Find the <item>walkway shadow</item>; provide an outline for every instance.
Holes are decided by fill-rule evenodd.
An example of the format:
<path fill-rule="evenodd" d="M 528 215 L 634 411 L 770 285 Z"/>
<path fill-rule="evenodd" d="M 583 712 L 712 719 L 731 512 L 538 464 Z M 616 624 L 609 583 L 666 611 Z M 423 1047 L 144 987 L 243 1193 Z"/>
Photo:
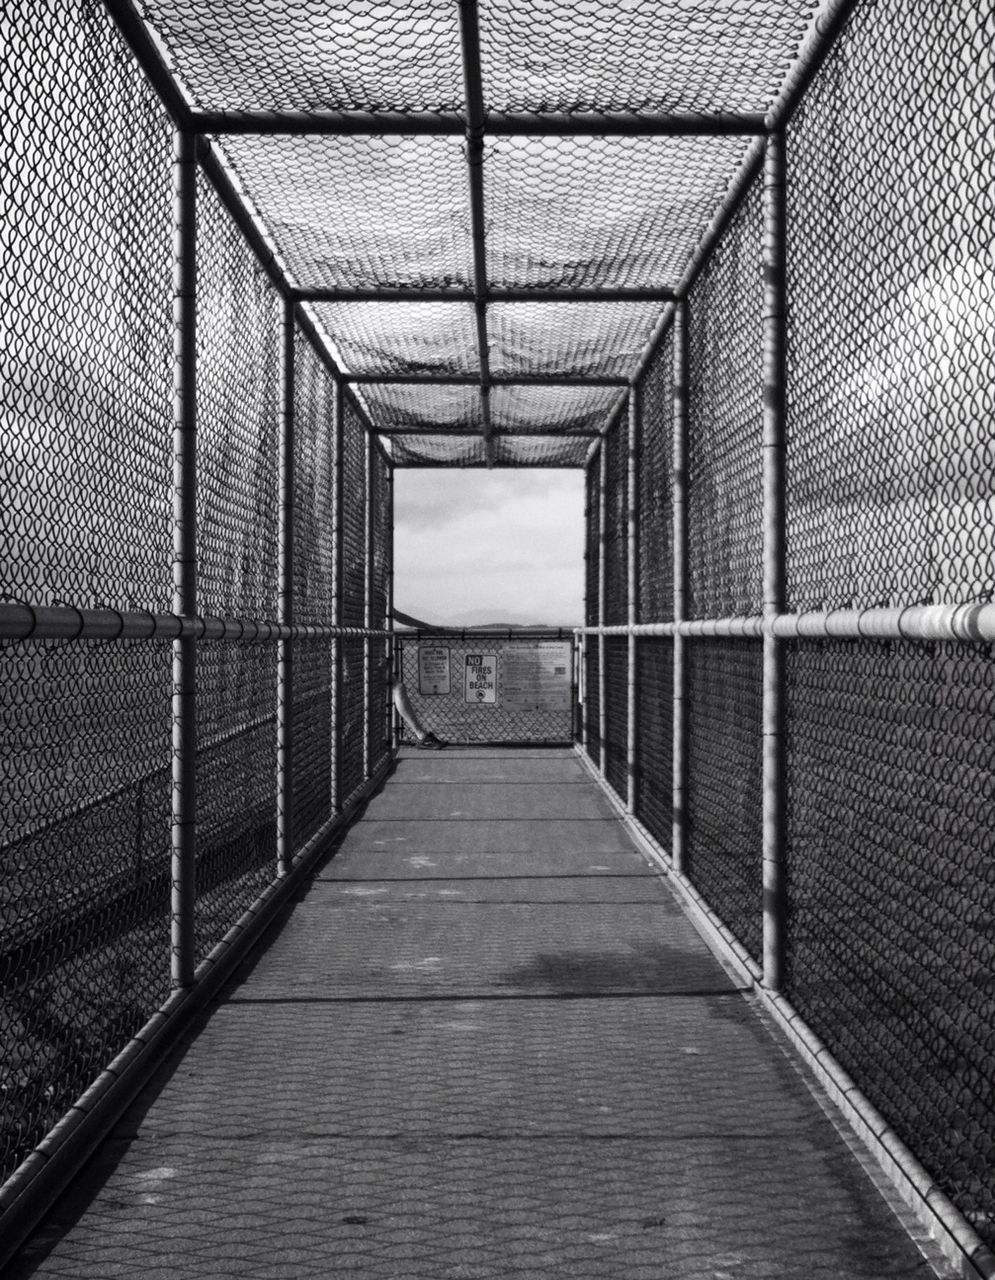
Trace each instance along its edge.
<path fill-rule="evenodd" d="M 530 959 L 505 971 L 500 980 L 500 985 L 533 991 L 541 995 L 592 996 L 627 994 L 681 996 L 728 995 L 738 991 L 721 966 L 707 953 L 693 954 L 681 948 L 661 943 L 625 944 L 611 950 L 560 950 L 553 952 L 540 952 Z"/>

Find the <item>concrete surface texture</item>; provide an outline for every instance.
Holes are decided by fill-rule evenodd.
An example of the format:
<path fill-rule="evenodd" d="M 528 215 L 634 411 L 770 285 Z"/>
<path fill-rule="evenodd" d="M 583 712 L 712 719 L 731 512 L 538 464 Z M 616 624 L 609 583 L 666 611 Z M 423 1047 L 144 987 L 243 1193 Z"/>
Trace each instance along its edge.
<path fill-rule="evenodd" d="M 10 1280 L 40 1277 L 216 1278 L 489 1280 L 508 1276 L 611 1280 L 923 1279 L 935 1274 L 811 1087 L 683 915 L 660 875 L 634 846 L 599 789 L 569 751 L 480 749 L 403 753 L 394 774 L 276 931 L 180 1045 L 13 1267 Z"/>

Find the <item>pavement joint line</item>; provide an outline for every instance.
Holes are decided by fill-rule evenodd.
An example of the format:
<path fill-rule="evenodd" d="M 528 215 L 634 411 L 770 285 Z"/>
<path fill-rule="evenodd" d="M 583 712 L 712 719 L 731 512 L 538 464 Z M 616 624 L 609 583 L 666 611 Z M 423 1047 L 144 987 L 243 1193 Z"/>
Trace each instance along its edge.
<path fill-rule="evenodd" d="M 462 1142 L 525 1143 L 531 1144 L 591 1142 L 607 1144 L 646 1145 L 658 1146 L 662 1137 L 666 1142 L 703 1143 L 786 1144 L 798 1131 L 798 1127 L 785 1125 L 783 1130 L 765 1128 L 763 1133 L 671 1131 L 645 1132 L 588 1132 L 580 1128 L 573 1130 L 510 1130 L 506 1131 L 424 1129 L 396 1130 L 385 1133 L 371 1133 L 360 1130 L 299 1129 L 289 1133 L 284 1129 L 259 1129 L 249 1133 L 211 1135 L 210 1130 L 196 1129 L 198 1140 L 205 1144 L 249 1143 L 271 1138 L 275 1133 L 285 1136 L 288 1145 L 296 1140 L 329 1141 L 385 1146 L 398 1142 L 423 1141 L 445 1144 Z M 118 1132 L 110 1141 L 125 1143 L 144 1140 L 158 1143 L 164 1139 L 185 1137 L 190 1130 L 180 1128 L 172 1130 L 159 1129 L 151 1139 L 137 1132 L 133 1136 Z"/>
<path fill-rule="evenodd" d="M 520 992 L 499 993 L 473 990 L 450 993 L 420 992 L 372 995 L 243 997 L 233 996 L 224 1001 L 223 1007 L 239 1006 L 310 1005 L 480 1003 L 541 1003 L 620 1000 L 725 999 L 732 997 L 742 997 L 750 993 L 750 987 L 683 989 L 671 991 L 657 990 L 631 990 L 584 992 Z"/>
<path fill-rule="evenodd" d="M 596 883 L 605 880 L 631 879 L 665 884 L 662 878 L 650 869 L 645 872 L 617 872 L 578 875 L 565 873 L 561 874 L 465 876 L 411 877 L 368 877 L 352 879 L 330 876 L 315 876 L 313 882 L 361 885 L 366 884 L 425 883 L 427 879 L 435 883 L 490 883 L 546 881 L 589 881 Z M 427 856 L 433 851 L 422 851 L 416 856 Z"/>
<path fill-rule="evenodd" d="M 614 815 L 582 818 L 572 817 L 491 817 L 460 814 L 456 816 L 422 817 L 381 817 L 367 811 L 362 825 L 394 823 L 409 826 L 429 823 L 434 824 L 455 824 L 464 825 L 481 822 L 486 823 L 518 824 L 535 825 L 545 823 L 599 823 L 605 825 L 618 826 L 618 820 Z"/>
<path fill-rule="evenodd" d="M 640 898 L 627 900 L 621 899 L 589 898 L 582 901 L 563 899 L 545 899 L 540 902 L 528 901 L 511 898 L 441 898 L 423 901 L 406 898 L 401 899 L 381 897 L 374 901 L 352 899 L 309 903 L 309 907 L 321 910 L 338 910 L 368 907 L 384 906 L 389 902 L 395 906 L 402 902 L 412 907 L 419 906 L 453 908 L 477 906 L 495 907 L 500 906 L 529 907 L 634 907 L 658 905 L 654 900 Z"/>

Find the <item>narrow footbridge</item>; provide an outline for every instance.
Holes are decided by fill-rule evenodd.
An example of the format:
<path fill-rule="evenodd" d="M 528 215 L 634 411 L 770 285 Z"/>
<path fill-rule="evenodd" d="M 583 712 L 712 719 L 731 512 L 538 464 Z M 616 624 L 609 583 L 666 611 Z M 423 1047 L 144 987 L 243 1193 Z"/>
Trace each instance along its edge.
<path fill-rule="evenodd" d="M 908 1217 L 842 1132 L 824 1095 L 762 1013 L 748 985 L 708 949 L 660 870 L 639 847 L 573 750 L 476 747 L 432 753 L 403 749 L 392 774 L 278 924 L 161 1068 L 13 1267 L 10 1279 L 124 1276 L 206 1278 L 570 1277 L 628 1280 L 812 1277 L 921 1280 L 933 1272 L 906 1228 Z"/>
<path fill-rule="evenodd" d="M 0 21 L 0 298 L 0 1265 L 23 1277 L 356 1277 L 776 1280 L 923 1277 L 932 1267 L 959 1280 L 995 1280 L 995 30 L 991 0 L 10 0 Z M 408 471 L 500 471 L 551 510 L 548 469 L 572 473 L 584 502 L 583 607 L 453 634 L 394 568 Z M 477 491 L 467 538 L 484 581 L 513 522 Z M 401 755 L 399 684 L 449 750 Z M 515 574 L 560 563 L 559 518 Z"/>

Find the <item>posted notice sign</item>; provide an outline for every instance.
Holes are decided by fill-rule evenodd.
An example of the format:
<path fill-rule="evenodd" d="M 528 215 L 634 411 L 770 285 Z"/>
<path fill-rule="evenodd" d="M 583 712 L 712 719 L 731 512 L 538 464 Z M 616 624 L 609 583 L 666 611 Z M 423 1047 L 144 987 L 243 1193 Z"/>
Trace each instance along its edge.
<path fill-rule="evenodd" d="M 418 646 L 418 690 L 420 695 L 449 695 L 451 691 L 450 652 L 448 647 L 441 646 Z"/>
<path fill-rule="evenodd" d="M 497 699 L 497 656 L 493 654 L 467 654 L 465 660 L 464 698 L 467 703 L 478 704 L 495 704 Z"/>
<path fill-rule="evenodd" d="M 570 711 L 572 653 L 570 642 L 540 642 L 529 646 L 513 646 L 505 653 L 502 697 L 504 709 L 524 712 L 547 711 Z"/>

